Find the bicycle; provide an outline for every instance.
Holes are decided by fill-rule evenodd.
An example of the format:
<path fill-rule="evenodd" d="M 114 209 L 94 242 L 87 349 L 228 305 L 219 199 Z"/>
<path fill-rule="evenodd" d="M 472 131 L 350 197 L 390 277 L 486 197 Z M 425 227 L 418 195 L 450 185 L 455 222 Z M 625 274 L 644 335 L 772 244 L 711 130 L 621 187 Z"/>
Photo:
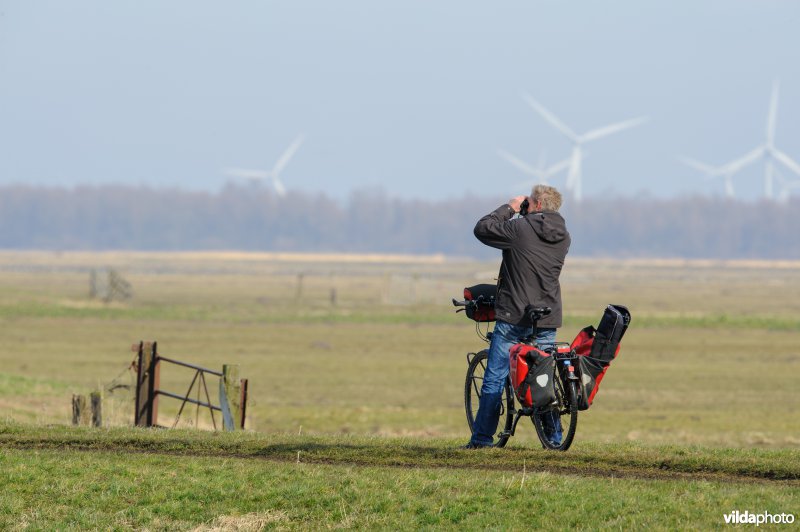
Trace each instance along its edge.
<path fill-rule="evenodd" d="M 554 377 L 551 381 L 556 402 L 543 408 L 522 406 L 516 407 L 515 395 L 510 375 L 506 380 L 502 394 L 500 419 L 504 420 L 502 429 L 497 436 L 495 447 L 504 447 L 508 441 L 515 433 L 518 422 L 523 417 L 530 417 L 540 441 L 545 449 L 565 451 L 571 446 L 576 432 L 579 408 L 580 390 L 575 369 L 577 365 L 577 356 L 568 343 L 558 342 L 542 350 L 554 358 Z M 470 431 L 472 432 L 479 402 L 489 349 L 484 349 L 476 353 L 467 353 L 468 366 L 464 391 L 466 415 Z M 487 309 L 494 309 L 494 297 L 481 295 L 474 299 L 466 299 L 462 301 L 452 300 L 454 306 L 460 307 L 457 312 L 465 310 L 470 318 L 480 312 L 488 315 Z M 537 324 L 540 319 L 550 313 L 551 308 L 529 306 L 526 310 L 532 322 L 532 335 L 520 339 L 520 343 L 524 343 L 535 346 Z M 554 423 L 556 419 L 561 425 L 562 438 L 558 441 L 552 441 L 547 433 L 551 427 L 545 427 L 546 423 Z M 487 343 L 491 341 L 492 331 L 482 332 L 479 323 L 494 321 L 493 313 L 490 319 L 476 320 L 476 331 L 479 337 Z"/>

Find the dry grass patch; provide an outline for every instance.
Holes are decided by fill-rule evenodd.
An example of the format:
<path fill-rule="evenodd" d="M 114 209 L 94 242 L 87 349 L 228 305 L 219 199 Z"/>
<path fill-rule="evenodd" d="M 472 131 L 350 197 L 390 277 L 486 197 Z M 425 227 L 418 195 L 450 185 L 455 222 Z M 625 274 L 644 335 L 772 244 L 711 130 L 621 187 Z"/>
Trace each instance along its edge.
<path fill-rule="evenodd" d="M 284 511 L 274 510 L 269 510 L 265 512 L 251 513 L 239 516 L 222 516 L 218 517 L 209 523 L 201 525 L 193 529 L 193 532 L 218 532 L 233 531 L 242 532 L 261 531 L 269 525 L 288 521 L 289 517 L 288 513 Z"/>

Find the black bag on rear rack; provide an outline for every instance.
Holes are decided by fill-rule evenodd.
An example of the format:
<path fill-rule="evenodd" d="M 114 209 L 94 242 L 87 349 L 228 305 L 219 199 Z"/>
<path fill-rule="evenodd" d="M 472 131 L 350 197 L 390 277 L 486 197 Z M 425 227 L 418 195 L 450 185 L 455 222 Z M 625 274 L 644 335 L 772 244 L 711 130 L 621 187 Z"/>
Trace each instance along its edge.
<path fill-rule="evenodd" d="M 626 307 L 619 305 L 608 305 L 596 330 L 592 325 L 583 329 L 572 342 L 571 347 L 574 352 L 578 356 L 577 367 L 580 391 L 578 408 L 583 411 L 590 407 L 611 362 L 617 355 L 621 346 L 620 342 L 631 320 L 631 315 Z"/>
<path fill-rule="evenodd" d="M 620 342 L 626 331 L 631 319 L 631 315 L 627 308 L 621 305 L 608 305 L 595 332 L 594 339 L 591 350 L 590 357 L 606 364 L 610 363 L 616 355 L 619 348 Z"/>

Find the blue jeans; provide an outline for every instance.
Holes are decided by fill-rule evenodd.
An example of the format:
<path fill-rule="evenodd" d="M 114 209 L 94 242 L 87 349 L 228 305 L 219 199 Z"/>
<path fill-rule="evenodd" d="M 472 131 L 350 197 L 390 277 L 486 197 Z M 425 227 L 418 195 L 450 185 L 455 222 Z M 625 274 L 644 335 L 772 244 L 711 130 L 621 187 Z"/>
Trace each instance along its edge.
<path fill-rule="evenodd" d="M 488 358 L 482 386 L 478 412 L 474 422 L 471 443 L 481 446 L 486 445 L 492 445 L 494 436 L 498 425 L 503 391 L 509 372 L 509 355 L 511 347 L 518 342 L 520 338 L 530 335 L 531 331 L 530 327 L 517 326 L 498 320 L 494 329 L 488 354 Z M 556 328 L 538 328 L 536 340 L 540 348 L 548 347 L 555 343 L 556 337 Z M 553 426 L 554 432 L 560 442 L 560 426 Z"/>

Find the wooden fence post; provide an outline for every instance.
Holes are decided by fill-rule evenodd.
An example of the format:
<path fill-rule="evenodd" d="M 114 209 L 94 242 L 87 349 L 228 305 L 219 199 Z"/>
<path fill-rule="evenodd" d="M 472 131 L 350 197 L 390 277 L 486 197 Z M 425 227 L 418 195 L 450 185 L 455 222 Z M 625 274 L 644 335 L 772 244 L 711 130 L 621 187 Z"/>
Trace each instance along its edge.
<path fill-rule="evenodd" d="M 241 418 L 241 383 L 239 377 L 239 365 L 223 365 L 223 376 L 220 382 L 220 405 L 223 410 L 223 426 L 225 430 L 235 430 L 237 424 Z"/>
<path fill-rule="evenodd" d="M 91 423 L 93 427 L 102 427 L 102 393 L 99 391 L 95 391 L 90 394 L 91 410 Z"/>
<path fill-rule="evenodd" d="M 240 382 L 240 413 L 239 428 L 244 430 L 245 426 L 246 412 L 247 399 L 248 389 L 248 379 L 241 379 Z"/>
<path fill-rule="evenodd" d="M 135 415 L 134 422 L 136 426 L 150 427 L 157 424 L 158 404 L 158 398 L 156 394 L 159 384 L 159 369 L 157 350 L 157 342 L 147 343 L 141 341 L 138 345 L 138 364 Z"/>
<path fill-rule="evenodd" d="M 72 399 L 72 425 L 88 425 L 88 414 L 86 406 L 87 405 L 86 396 L 73 394 Z"/>

